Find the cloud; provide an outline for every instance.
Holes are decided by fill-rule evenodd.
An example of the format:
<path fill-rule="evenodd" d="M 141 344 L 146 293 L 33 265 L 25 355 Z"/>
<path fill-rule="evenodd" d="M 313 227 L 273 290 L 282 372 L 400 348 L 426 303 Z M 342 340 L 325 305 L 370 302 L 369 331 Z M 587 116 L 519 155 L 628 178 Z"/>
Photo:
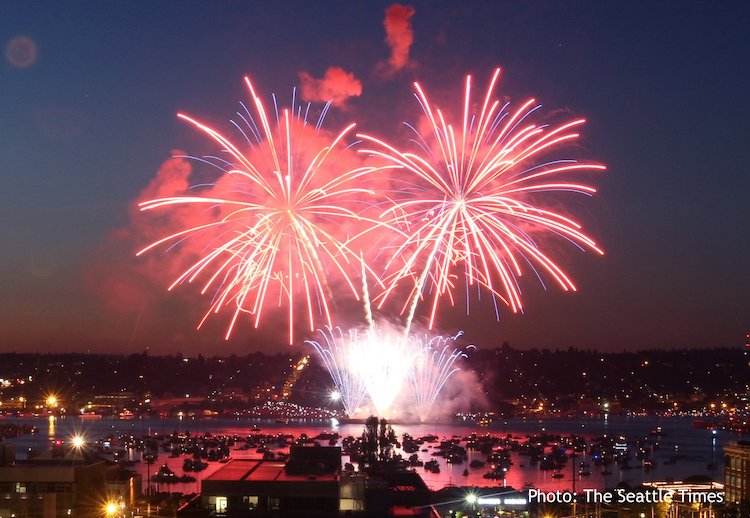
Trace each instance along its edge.
<path fill-rule="evenodd" d="M 385 75 L 390 76 L 402 69 L 410 65 L 409 51 L 414 39 L 413 31 L 411 25 L 411 18 L 415 12 L 414 7 L 398 4 L 394 4 L 386 9 L 384 23 L 386 34 L 386 41 L 391 50 L 391 55 L 387 62 L 379 64 L 380 72 Z"/>
<path fill-rule="evenodd" d="M 298 72 L 301 82 L 301 92 L 303 100 L 312 102 L 319 101 L 326 102 L 331 100 L 334 106 L 340 107 L 344 107 L 349 98 L 361 95 L 362 91 L 362 84 L 360 80 L 356 78 L 354 74 L 339 67 L 329 67 L 326 71 L 322 79 L 316 79 L 308 73 L 303 71 Z"/>

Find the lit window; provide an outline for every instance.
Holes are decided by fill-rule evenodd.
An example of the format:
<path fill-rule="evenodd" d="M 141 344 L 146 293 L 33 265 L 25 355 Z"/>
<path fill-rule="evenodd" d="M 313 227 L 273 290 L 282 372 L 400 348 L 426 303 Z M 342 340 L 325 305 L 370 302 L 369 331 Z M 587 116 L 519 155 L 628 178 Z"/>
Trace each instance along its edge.
<path fill-rule="evenodd" d="M 243 496 L 243 503 L 245 508 L 248 509 L 256 509 L 258 506 L 259 501 L 259 497 L 257 496 Z"/>

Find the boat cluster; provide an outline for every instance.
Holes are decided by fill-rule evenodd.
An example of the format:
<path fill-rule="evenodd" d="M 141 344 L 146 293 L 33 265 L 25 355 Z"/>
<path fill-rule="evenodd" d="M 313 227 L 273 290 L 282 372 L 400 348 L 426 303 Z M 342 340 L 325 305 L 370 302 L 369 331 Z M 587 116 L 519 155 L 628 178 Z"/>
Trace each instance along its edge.
<path fill-rule="evenodd" d="M 552 478 L 563 478 L 567 472 L 582 477 L 590 476 L 595 468 L 606 476 L 614 464 L 623 470 L 637 466 L 649 471 L 657 466 L 652 454 L 660 448 L 661 434 L 629 442 L 625 437 L 607 435 L 589 438 L 573 434 L 565 435 L 544 433 L 522 436 L 509 434 L 475 433 L 465 436 L 440 437 L 430 434 L 416 437 L 404 432 L 400 441 L 395 437 L 389 462 L 392 467 L 408 469 L 419 467 L 433 473 L 439 473 L 441 468 L 440 457 L 445 464 L 465 465 L 463 475 L 469 475 L 469 469 L 483 469 L 485 479 L 503 480 L 514 463 L 552 472 Z M 340 445 L 344 456 L 350 457 L 344 465 L 344 470 L 354 470 L 354 464 L 363 462 L 365 447 L 362 436 L 341 436 L 335 432 L 322 432 L 315 435 L 283 433 L 263 433 L 256 426 L 246 434 L 222 434 L 178 432 L 163 434 L 108 436 L 97 441 L 95 447 L 98 452 L 126 466 L 142 460 L 150 465 L 156 463 L 160 455 L 175 457 L 185 456 L 182 469 L 185 473 L 202 471 L 211 462 L 227 462 L 233 454 L 245 456 L 283 462 L 287 460 L 289 445 L 329 446 Z M 157 482 L 183 482 L 182 478 L 165 471 L 156 473 Z"/>

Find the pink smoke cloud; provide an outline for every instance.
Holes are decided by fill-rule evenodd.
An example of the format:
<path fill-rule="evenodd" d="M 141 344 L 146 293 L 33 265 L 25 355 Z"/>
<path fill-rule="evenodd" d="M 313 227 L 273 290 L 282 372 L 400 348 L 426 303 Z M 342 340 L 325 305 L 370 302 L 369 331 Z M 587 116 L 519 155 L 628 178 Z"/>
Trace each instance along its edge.
<path fill-rule="evenodd" d="M 82 278 L 88 292 L 96 297 L 105 310 L 102 321 L 115 318 L 137 320 L 138 336 L 164 336 L 164 343 L 175 343 L 178 337 L 189 335 L 208 310 L 219 286 L 216 282 L 206 293 L 200 293 L 211 273 L 200 276 L 193 282 L 183 282 L 168 292 L 166 288 L 191 266 L 230 234 L 233 229 L 192 233 L 166 242 L 137 257 L 137 252 L 167 236 L 221 220 L 235 210 L 232 206 L 219 204 L 198 206 L 182 204 L 142 211 L 138 203 L 150 200 L 180 196 L 200 196 L 212 199 L 238 196 L 242 193 L 257 203 L 274 203 L 273 199 L 266 199 L 264 189 L 250 189 L 243 175 L 223 174 L 212 169 L 196 168 L 177 151 L 163 163 L 154 177 L 130 205 L 127 224 L 111 232 L 97 249 L 91 253 Z M 266 290 L 267 302 L 259 329 L 255 329 L 255 320 L 244 311 L 232 337 L 240 344 L 243 338 L 252 337 L 279 344 L 286 336 L 281 330 L 288 324 L 288 313 L 282 303 L 284 299 L 279 283 L 270 283 Z M 299 121 L 291 121 L 297 145 L 296 162 L 307 164 L 319 160 L 318 151 L 331 143 L 335 135 L 324 129 L 318 130 Z M 362 168 L 364 157 L 341 143 L 335 153 L 337 158 L 318 165 L 311 189 L 341 176 L 342 172 Z M 361 233 L 365 219 L 348 218 L 340 221 L 321 220 L 315 223 L 328 233 L 340 235 L 342 240 Z M 222 338 L 233 313 L 233 307 L 209 318 L 197 341 Z M 275 162 L 266 146 L 258 146 L 246 152 L 246 159 L 272 178 Z M 350 205 L 353 213 L 377 212 L 367 191 L 353 193 L 341 202 Z M 333 270 L 326 280 L 331 291 L 337 293 L 344 279 Z M 349 312 L 354 294 L 338 295 L 334 303 L 345 302 L 335 313 Z M 296 337 L 310 331 L 306 321 L 293 322 Z M 359 276 L 360 266 L 343 262 L 351 277 Z"/>
<path fill-rule="evenodd" d="M 167 254 L 145 260 L 136 258 L 135 252 L 150 241 L 162 237 L 163 232 L 177 228 L 166 222 L 156 225 L 142 217 L 138 207 L 139 202 L 147 199 L 182 194 L 188 189 L 192 167 L 185 158 L 171 157 L 164 161 L 156 175 L 129 206 L 129 221 L 127 225 L 113 230 L 99 247 L 90 255 L 87 267 L 83 274 L 84 286 L 102 301 L 105 307 L 115 311 L 131 311 L 135 308 L 146 306 L 150 307 L 159 299 L 163 299 L 164 281 L 163 276 L 165 272 L 175 274 L 180 266 Z M 173 151 L 174 156 L 183 153 L 179 151 Z M 164 229 L 165 224 L 172 228 Z"/>
<path fill-rule="evenodd" d="M 394 4 L 386 9 L 384 22 L 384 26 L 386 33 L 386 41 L 391 50 L 391 55 L 386 63 L 381 63 L 381 72 L 386 75 L 390 75 L 410 65 L 409 51 L 414 40 L 414 36 L 411 24 L 411 18 L 415 12 L 414 7 L 398 4 Z"/>
<path fill-rule="evenodd" d="M 305 101 L 313 102 L 318 101 L 326 102 L 331 100 L 334 106 L 341 107 L 345 106 L 348 99 L 361 95 L 362 91 L 362 84 L 360 80 L 356 78 L 354 74 L 339 67 L 329 67 L 326 71 L 323 78 L 317 79 L 308 73 L 303 71 L 298 72 L 301 81 L 302 97 Z"/>

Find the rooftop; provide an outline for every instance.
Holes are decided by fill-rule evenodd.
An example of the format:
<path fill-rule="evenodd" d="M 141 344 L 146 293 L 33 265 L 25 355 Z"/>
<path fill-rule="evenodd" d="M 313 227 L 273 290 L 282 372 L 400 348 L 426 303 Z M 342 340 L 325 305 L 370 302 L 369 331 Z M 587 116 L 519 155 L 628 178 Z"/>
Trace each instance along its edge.
<path fill-rule="evenodd" d="M 292 475 L 286 472 L 284 463 L 270 461 L 243 459 L 232 459 L 224 466 L 203 480 L 206 481 L 296 481 L 315 480 L 336 481 L 338 477 L 338 473 L 323 473 Z"/>

